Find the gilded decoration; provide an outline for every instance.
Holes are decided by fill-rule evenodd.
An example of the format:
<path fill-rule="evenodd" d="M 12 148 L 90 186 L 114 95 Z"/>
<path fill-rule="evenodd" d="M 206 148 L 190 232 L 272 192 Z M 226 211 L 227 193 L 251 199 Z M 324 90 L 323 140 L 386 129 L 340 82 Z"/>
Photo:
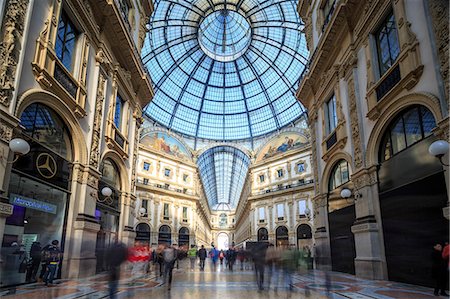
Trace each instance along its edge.
<path fill-rule="evenodd" d="M 140 142 L 145 146 L 150 148 L 167 154 L 172 155 L 183 160 L 190 160 L 191 156 L 189 151 L 180 141 L 173 137 L 163 132 L 153 132 L 143 137 Z"/>
<path fill-rule="evenodd" d="M 297 133 L 289 132 L 285 132 L 287 133 L 283 133 L 272 139 L 263 147 L 257 157 L 256 161 L 260 161 L 269 158 L 282 154 L 288 151 L 303 147 L 308 145 L 308 139 L 304 136 Z"/>
<path fill-rule="evenodd" d="M 29 0 L 9 0 L 6 4 L 6 11 L 4 15 L 2 27 L 2 39 L 0 45 L 0 103 L 5 106 L 9 107 L 14 89 L 14 84 L 19 55 L 22 47 L 21 42 L 23 36 L 25 19 L 27 8 L 28 8 Z"/>
<path fill-rule="evenodd" d="M 100 147 L 100 133 L 102 121 L 103 104 L 105 97 L 105 88 L 106 80 L 104 76 L 100 73 L 99 75 L 95 109 L 94 118 L 93 130 L 91 150 L 90 163 L 93 167 L 98 168 L 99 163 Z"/>

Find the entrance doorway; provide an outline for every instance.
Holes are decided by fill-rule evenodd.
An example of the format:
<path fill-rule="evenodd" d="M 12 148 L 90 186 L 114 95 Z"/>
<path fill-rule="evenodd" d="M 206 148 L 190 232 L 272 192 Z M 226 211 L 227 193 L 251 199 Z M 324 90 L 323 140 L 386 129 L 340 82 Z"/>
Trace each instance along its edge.
<path fill-rule="evenodd" d="M 288 230 L 285 226 L 281 226 L 276 229 L 276 246 L 279 247 L 288 247 L 289 245 L 289 239 Z"/>
<path fill-rule="evenodd" d="M 260 228 L 258 231 L 258 242 L 263 241 L 268 241 L 268 230 L 265 228 Z"/>
<path fill-rule="evenodd" d="M 189 229 L 185 227 L 183 227 L 179 229 L 178 244 L 179 247 L 184 246 L 188 247 L 189 245 L 190 238 L 189 237 Z"/>
<path fill-rule="evenodd" d="M 159 230 L 158 239 L 158 244 L 166 244 L 170 245 L 172 244 L 171 235 L 171 229 L 170 227 L 166 225 L 162 225 Z"/>
<path fill-rule="evenodd" d="M 221 250 L 227 250 L 229 247 L 229 236 L 225 233 L 221 232 L 223 233 L 219 233 L 217 239 L 218 245 L 218 249 Z"/>
<path fill-rule="evenodd" d="M 311 250 L 312 248 L 312 230 L 310 226 L 306 224 L 302 224 L 297 227 L 297 245 L 300 250 L 306 246 Z"/>

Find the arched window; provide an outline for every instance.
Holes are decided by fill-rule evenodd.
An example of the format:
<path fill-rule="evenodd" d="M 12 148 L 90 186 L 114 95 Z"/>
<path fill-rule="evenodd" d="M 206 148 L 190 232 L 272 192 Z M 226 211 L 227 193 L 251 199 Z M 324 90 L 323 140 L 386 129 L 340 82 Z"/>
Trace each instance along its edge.
<path fill-rule="evenodd" d="M 260 228 L 258 231 L 258 241 L 268 241 L 268 232 L 266 228 Z"/>
<path fill-rule="evenodd" d="M 109 159 L 105 159 L 102 164 L 101 166 L 102 180 L 112 187 L 117 188 L 115 189 L 120 189 L 120 178 L 119 171 L 117 166 L 113 161 Z"/>
<path fill-rule="evenodd" d="M 158 243 L 161 244 L 171 244 L 171 229 L 170 227 L 166 225 L 162 225 L 159 229 L 158 239 Z"/>
<path fill-rule="evenodd" d="M 189 229 L 185 227 L 181 227 L 179 231 L 178 241 L 178 245 L 181 246 L 185 245 L 189 245 Z"/>
<path fill-rule="evenodd" d="M 328 190 L 331 191 L 344 184 L 348 182 L 349 180 L 349 166 L 347 161 L 343 159 L 339 161 L 338 161 L 334 167 L 333 168 L 329 181 L 329 186 Z"/>
<path fill-rule="evenodd" d="M 47 147 L 53 151 L 59 154 L 68 160 L 72 160 L 71 136 L 68 128 L 62 118 L 52 109 L 45 105 L 39 103 L 35 103 L 28 106 L 21 115 L 20 121 L 24 128 L 23 132 L 41 144 Z"/>
<path fill-rule="evenodd" d="M 302 224 L 298 226 L 297 231 L 297 239 L 311 239 L 312 237 L 312 230 L 310 226 L 306 224 Z"/>
<path fill-rule="evenodd" d="M 276 229 L 276 245 L 278 246 L 287 247 L 289 244 L 289 237 L 288 230 L 285 226 L 281 226 Z"/>
<path fill-rule="evenodd" d="M 102 174 L 101 178 L 99 182 L 99 186 L 98 193 L 99 201 L 102 205 L 106 205 L 107 207 L 112 208 L 119 212 L 119 204 L 121 188 L 120 177 L 119 170 L 117 166 L 112 160 L 108 159 L 104 159 L 101 164 L 100 170 Z M 112 195 L 108 197 L 103 196 L 102 191 L 103 187 L 109 187 L 112 191 Z"/>
<path fill-rule="evenodd" d="M 431 134 L 432 129 L 436 127 L 436 123 L 433 115 L 425 106 L 414 105 L 400 112 L 387 128 L 382 139 L 380 150 L 380 161 L 382 162 L 387 160 L 398 153 L 420 141 Z"/>
<path fill-rule="evenodd" d="M 144 223 L 141 223 L 136 226 L 136 240 L 140 241 L 144 241 L 149 242 L 150 240 L 150 227 L 148 224 Z"/>

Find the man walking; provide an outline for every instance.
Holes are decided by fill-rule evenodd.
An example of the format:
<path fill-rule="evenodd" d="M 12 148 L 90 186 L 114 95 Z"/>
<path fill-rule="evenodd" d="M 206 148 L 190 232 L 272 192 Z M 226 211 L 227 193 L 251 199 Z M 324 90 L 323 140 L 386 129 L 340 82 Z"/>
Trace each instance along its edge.
<path fill-rule="evenodd" d="M 59 242 L 58 240 L 53 240 L 51 244 L 45 252 L 44 257 L 44 258 L 46 265 L 46 271 L 44 275 L 43 280 L 46 286 L 52 285 L 55 274 L 61 258 L 61 252 L 59 246 L 58 248 Z"/>
<path fill-rule="evenodd" d="M 203 271 L 204 271 L 205 264 L 205 260 L 207 256 L 207 252 L 203 245 L 202 244 L 200 251 L 199 249 L 198 254 L 200 261 L 200 270 Z"/>
<path fill-rule="evenodd" d="M 191 271 L 195 270 L 194 269 L 195 263 L 197 256 L 197 249 L 196 249 L 194 244 L 192 244 L 190 249 L 189 250 L 187 255 L 188 255 L 190 261 Z"/>
<path fill-rule="evenodd" d="M 164 283 L 167 283 L 167 275 L 168 277 L 168 290 L 172 289 L 171 288 L 173 270 L 177 257 L 177 253 L 175 249 L 171 246 L 169 245 L 164 249 L 163 254 L 164 265 L 165 270 L 164 277 Z"/>
<path fill-rule="evenodd" d="M 109 247 L 106 253 L 106 262 L 109 268 L 109 297 L 113 299 L 116 298 L 116 294 L 117 290 L 118 282 L 120 278 L 120 267 L 123 262 L 127 260 L 127 256 L 128 254 L 126 246 L 122 243 L 117 241 Z"/>

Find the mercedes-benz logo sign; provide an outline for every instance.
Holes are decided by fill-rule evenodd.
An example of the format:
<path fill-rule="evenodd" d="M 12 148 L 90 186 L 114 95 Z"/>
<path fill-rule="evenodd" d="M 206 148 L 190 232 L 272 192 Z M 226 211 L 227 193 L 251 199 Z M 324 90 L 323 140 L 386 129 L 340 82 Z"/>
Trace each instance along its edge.
<path fill-rule="evenodd" d="M 36 160 L 36 167 L 40 175 L 48 179 L 52 178 L 56 175 L 57 171 L 57 165 L 55 160 L 50 154 L 46 153 L 42 153 L 40 154 L 39 154 Z"/>

